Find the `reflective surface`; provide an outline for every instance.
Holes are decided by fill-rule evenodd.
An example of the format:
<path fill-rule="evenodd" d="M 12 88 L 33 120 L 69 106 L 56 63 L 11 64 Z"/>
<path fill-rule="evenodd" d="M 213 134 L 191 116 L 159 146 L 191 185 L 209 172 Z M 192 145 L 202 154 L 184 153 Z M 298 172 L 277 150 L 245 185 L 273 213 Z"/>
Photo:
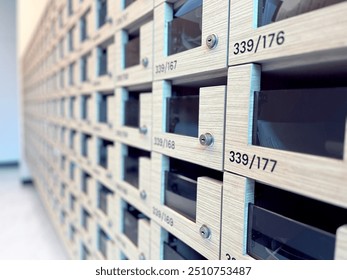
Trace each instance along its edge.
<path fill-rule="evenodd" d="M 332 88 L 330 89 L 314 89 L 292 90 L 264 91 L 265 92 L 255 93 L 255 99 L 253 137 L 253 144 L 265 147 L 320 156 L 342 159 L 347 111 L 347 88 Z"/>

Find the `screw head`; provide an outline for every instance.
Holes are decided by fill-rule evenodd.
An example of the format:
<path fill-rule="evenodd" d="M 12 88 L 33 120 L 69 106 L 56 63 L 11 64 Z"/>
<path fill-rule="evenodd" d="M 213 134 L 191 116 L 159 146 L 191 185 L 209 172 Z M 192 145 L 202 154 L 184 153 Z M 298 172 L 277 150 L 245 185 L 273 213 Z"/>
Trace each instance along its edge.
<path fill-rule="evenodd" d="M 143 57 L 145 58 L 142 58 L 142 64 L 146 69 L 147 65 L 148 67 L 149 61 L 147 57 Z"/>
<path fill-rule="evenodd" d="M 146 135 L 148 131 L 147 127 L 145 126 L 143 126 L 139 128 L 140 135 L 141 134 Z"/>
<path fill-rule="evenodd" d="M 199 141 L 201 145 L 206 146 L 211 146 L 213 143 L 213 135 L 209 133 L 204 133 L 206 134 L 201 134 L 199 138 Z"/>
<path fill-rule="evenodd" d="M 218 42 L 218 38 L 217 35 L 213 34 L 211 34 L 207 36 L 206 40 L 206 44 L 209 49 L 213 49 L 217 46 Z"/>
<path fill-rule="evenodd" d="M 145 200 L 147 196 L 147 194 L 145 190 L 142 190 L 140 193 L 140 198 L 143 200 Z"/>
<path fill-rule="evenodd" d="M 200 231 L 201 238 L 202 236 L 205 240 L 206 239 L 210 238 L 211 234 L 211 232 L 209 228 L 205 225 L 202 225 L 200 228 L 199 233 Z"/>
<path fill-rule="evenodd" d="M 139 258 L 139 260 L 145 260 L 146 259 L 144 253 L 140 253 Z"/>

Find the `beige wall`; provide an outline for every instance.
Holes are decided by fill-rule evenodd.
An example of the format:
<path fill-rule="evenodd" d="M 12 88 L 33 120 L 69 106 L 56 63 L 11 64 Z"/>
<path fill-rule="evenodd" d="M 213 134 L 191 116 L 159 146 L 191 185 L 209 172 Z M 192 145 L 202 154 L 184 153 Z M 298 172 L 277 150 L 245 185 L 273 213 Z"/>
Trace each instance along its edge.
<path fill-rule="evenodd" d="M 18 46 L 18 54 L 20 58 L 25 51 L 26 47 L 30 40 L 31 36 L 35 30 L 39 20 L 43 12 L 45 7 L 49 0 L 17 0 L 17 24 L 18 28 L 17 32 Z"/>

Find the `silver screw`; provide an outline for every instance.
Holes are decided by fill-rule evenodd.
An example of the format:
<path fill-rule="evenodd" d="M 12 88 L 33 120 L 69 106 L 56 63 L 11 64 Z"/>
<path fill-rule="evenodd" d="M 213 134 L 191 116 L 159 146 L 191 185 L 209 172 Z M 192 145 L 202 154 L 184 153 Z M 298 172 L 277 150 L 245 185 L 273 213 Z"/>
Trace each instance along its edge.
<path fill-rule="evenodd" d="M 207 36 L 206 40 L 206 44 L 209 49 L 213 49 L 217 46 L 218 42 L 218 38 L 217 35 L 213 34 L 211 34 Z"/>
<path fill-rule="evenodd" d="M 199 138 L 199 141 L 201 145 L 206 146 L 211 146 L 213 144 L 214 138 L 213 140 L 213 135 L 209 133 L 204 133 L 206 134 L 201 134 Z"/>
<path fill-rule="evenodd" d="M 147 194 L 145 190 L 142 190 L 140 193 L 140 198 L 143 200 L 145 200 L 147 196 Z"/>
<path fill-rule="evenodd" d="M 146 68 L 148 65 L 149 61 L 147 57 L 143 58 L 142 59 L 142 65 Z"/>
<path fill-rule="evenodd" d="M 141 134 L 146 135 L 148 131 L 147 127 L 145 126 L 143 126 L 139 128 L 140 135 Z"/>
<path fill-rule="evenodd" d="M 201 236 L 205 239 L 206 239 L 210 238 L 211 234 L 211 233 L 210 229 L 205 225 L 203 225 L 201 226 L 199 231 Z"/>
<path fill-rule="evenodd" d="M 139 258 L 139 260 L 145 260 L 146 259 L 144 253 L 140 253 Z"/>

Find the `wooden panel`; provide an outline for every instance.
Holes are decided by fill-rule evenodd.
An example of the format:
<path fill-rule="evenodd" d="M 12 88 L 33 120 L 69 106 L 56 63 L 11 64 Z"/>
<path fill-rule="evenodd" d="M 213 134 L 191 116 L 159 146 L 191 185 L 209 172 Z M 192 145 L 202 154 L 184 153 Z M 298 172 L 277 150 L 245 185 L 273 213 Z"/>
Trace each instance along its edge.
<path fill-rule="evenodd" d="M 258 12 L 258 1 L 248 0 L 231 0 L 230 11 L 230 36 L 229 65 L 236 65 L 245 63 L 256 62 L 264 63 L 264 69 L 268 68 L 280 68 L 302 64 L 316 64 L 317 62 L 345 60 L 347 49 L 347 41 L 344 36 L 345 32 L 346 19 L 344 16 L 347 10 L 347 3 L 341 3 L 290 18 L 257 28 Z M 249 47 L 252 43 L 247 44 L 250 39 L 253 43 L 253 48 Z M 237 51 L 236 44 L 239 44 L 239 51 Z M 271 65 L 273 62 L 277 66 Z M 246 46 L 244 49 L 242 45 Z"/>

